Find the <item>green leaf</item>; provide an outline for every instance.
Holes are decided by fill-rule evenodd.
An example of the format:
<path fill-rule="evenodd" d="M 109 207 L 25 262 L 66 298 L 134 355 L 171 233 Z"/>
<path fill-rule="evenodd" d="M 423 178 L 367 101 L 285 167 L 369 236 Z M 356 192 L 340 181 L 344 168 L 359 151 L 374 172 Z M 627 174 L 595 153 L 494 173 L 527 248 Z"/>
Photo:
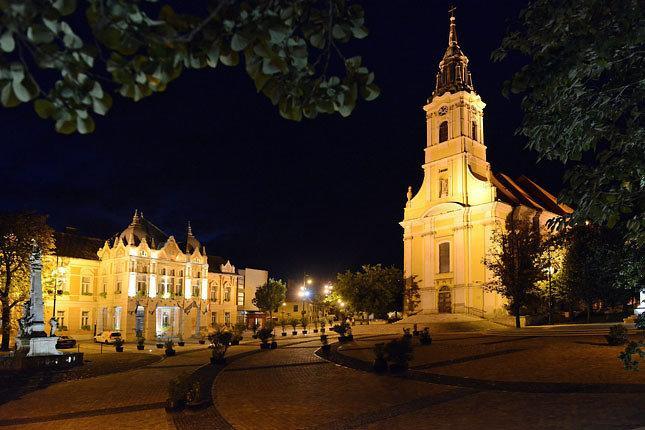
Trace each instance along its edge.
<path fill-rule="evenodd" d="M 55 110 L 54 106 L 49 100 L 43 99 L 39 99 L 34 102 L 34 108 L 38 116 L 43 119 L 46 119 L 52 116 Z"/>
<path fill-rule="evenodd" d="M 40 25 L 33 25 L 28 28 L 27 33 L 27 37 L 33 42 L 37 44 L 43 44 L 52 42 L 54 38 L 54 34 L 50 31 L 44 26 Z"/>
<path fill-rule="evenodd" d="M 26 102 L 30 100 L 32 98 L 29 91 L 22 81 L 13 80 L 12 83 L 13 92 L 14 92 L 18 100 L 22 102 Z"/>
<path fill-rule="evenodd" d="M 223 54 L 220 55 L 220 61 L 224 64 L 228 66 L 236 66 L 239 62 L 239 56 L 237 52 L 233 51 L 225 55 Z"/>
<path fill-rule="evenodd" d="M 92 133 L 95 129 L 95 124 L 92 118 L 88 116 L 85 118 L 81 118 L 79 115 L 76 122 L 79 133 L 83 134 L 87 134 Z"/>
<path fill-rule="evenodd" d="M 231 40 L 231 49 L 238 52 L 244 50 L 248 45 L 250 41 L 249 39 L 248 39 L 243 35 L 239 33 L 235 33 L 237 34 L 234 34 Z"/>
<path fill-rule="evenodd" d="M 57 0 L 53 2 L 54 9 L 55 8 L 58 10 L 60 14 L 64 16 L 72 14 L 76 8 L 76 0 Z"/>
<path fill-rule="evenodd" d="M 58 132 L 62 134 L 66 134 L 68 135 L 74 133 L 76 130 L 76 125 L 74 121 L 66 119 L 63 119 L 56 121 L 55 127 Z"/>
<path fill-rule="evenodd" d="M 5 52 L 9 53 L 13 51 L 15 48 L 15 42 L 12 34 L 11 31 L 7 31 L 1 35 L 0 38 L 0 49 Z"/>
<path fill-rule="evenodd" d="M 315 33 L 310 36 L 309 39 L 310 44 L 315 47 L 319 49 L 323 49 L 325 46 L 326 41 L 324 35 L 325 34 L 318 32 L 320 33 Z"/>
<path fill-rule="evenodd" d="M 93 99 L 92 104 L 94 112 L 100 115 L 105 115 L 112 106 L 112 99 L 109 94 L 105 93 L 102 99 Z"/>
<path fill-rule="evenodd" d="M 332 30 L 332 34 L 335 39 L 342 39 L 346 37 L 347 35 L 344 29 L 341 25 L 337 24 L 335 24 Z"/>
<path fill-rule="evenodd" d="M 5 85 L 0 93 L 0 101 L 4 107 L 14 107 L 20 104 L 20 101 L 16 97 L 13 90 L 12 83 L 9 83 Z"/>
<path fill-rule="evenodd" d="M 352 33 L 354 37 L 358 39 L 362 39 L 368 36 L 369 33 L 367 28 L 363 26 L 359 26 L 357 27 L 353 27 L 352 29 Z"/>

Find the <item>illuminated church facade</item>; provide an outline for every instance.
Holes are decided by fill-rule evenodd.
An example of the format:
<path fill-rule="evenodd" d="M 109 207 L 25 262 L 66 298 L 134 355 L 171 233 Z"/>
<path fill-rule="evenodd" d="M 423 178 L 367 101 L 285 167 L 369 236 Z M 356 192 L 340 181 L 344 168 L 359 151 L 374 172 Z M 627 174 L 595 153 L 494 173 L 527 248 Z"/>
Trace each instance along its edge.
<path fill-rule="evenodd" d="M 404 251 L 404 272 L 406 277 L 414 276 L 420 289 L 420 302 L 414 311 L 408 309 L 407 313 L 462 313 L 489 318 L 506 315 L 505 301 L 499 294 L 486 291 L 483 286 L 492 276 L 482 262 L 491 249 L 491 234 L 495 229 L 502 228 L 508 215 L 537 219 L 542 227 L 549 218 L 569 212 L 569 208 L 558 203 L 555 197 L 525 176 L 515 179 L 492 170 L 486 156 L 486 145 L 484 129 L 484 103 L 474 88 L 467 58 L 458 44 L 455 19 L 451 16 L 448 47 L 439 65 L 434 92 L 423 109 L 426 113 L 427 135 L 423 168 L 424 178 L 420 188 L 414 192 L 409 188 L 402 222 Z"/>

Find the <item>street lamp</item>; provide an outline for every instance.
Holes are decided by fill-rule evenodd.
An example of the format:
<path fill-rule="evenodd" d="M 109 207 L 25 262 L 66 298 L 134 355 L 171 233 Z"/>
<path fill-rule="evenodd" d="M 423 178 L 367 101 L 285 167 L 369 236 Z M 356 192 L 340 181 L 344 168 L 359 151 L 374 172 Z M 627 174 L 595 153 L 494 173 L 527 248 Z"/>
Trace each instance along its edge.
<path fill-rule="evenodd" d="M 54 276 L 54 287 L 53 292 L 54 296 L 53 303 L 52 317 L 50 321 L 50 336 L 54 336 L 55 334 L 54 326 L 51 321 L 56 321 L 56 306 L 57 296 L 63 293 L 62 289 L 59 290 L 59 281 L 64 281 L 66 271 L 66 267 L 58 267 L 58 258 L 57 256 L 56 268 L 53 272 Z"/>
<path fill-rule="evenodd" d="M 553 304 L 552 283 L 552 276 L 555 270 L 552 264 L 551 257 L 551 252 L 555 251 L 555 247 L 551 244 L 547 249 L 548 266 L 547 270 L 548 284 L 549 308 L 548 321 L 549 324 L 553 324 Z"/>

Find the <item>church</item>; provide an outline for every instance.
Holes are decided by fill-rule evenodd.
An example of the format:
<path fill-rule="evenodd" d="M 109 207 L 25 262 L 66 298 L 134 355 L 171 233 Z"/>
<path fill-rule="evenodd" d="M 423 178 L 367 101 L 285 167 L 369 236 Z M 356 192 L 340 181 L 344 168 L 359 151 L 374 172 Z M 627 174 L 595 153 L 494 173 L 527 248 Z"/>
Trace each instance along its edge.
<path fill-rule="evenodd" d="M 484 127 L 484 112 L 485 104 L 475 90 L 467 59 L 458 43 L 455 18 L 450 18 L 448 47 L 439 65 L 434 92 L 425 107 L 427 140 L 423 165 L 424 179 L 416 193 L 409 187 L 402 221 L 404 250 L 404 273 L 406 278 L 414 276 L 419 287 L 420 301 L 415 310 L 407 309 L 407 313 L 463 313 L 485 318 L 494 318 L 507 315 L 505 299 L 497 293 L 486 291 L 484 285 L 492 276 L 483 263 L 483 258 L 492 251 L 491 234 L 495 229 L 502 228 L 509 215 L 537 219 L 542 227 L 550 218 L 572 212 L 570 208 L 557 202 L 554 196 L 527 177 L 514 178 L 493 170 L 487 160 Z"/>

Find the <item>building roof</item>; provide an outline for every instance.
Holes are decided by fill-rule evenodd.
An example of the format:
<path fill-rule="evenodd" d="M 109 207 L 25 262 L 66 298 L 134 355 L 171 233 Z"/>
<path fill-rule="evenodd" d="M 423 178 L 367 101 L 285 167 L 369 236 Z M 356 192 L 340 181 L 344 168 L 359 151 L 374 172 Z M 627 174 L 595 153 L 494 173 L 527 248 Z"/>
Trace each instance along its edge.
<path fill-rule="evenodd" d="M 54 239 L 56 247 L 55 255 L 62 257 L 77 258 L 91 260 L 98 260 L 97 251 L 103 246 L 104 242 L 102 239 L 90 237 L 82 236 L 71 230 L 64 232 L 54 232 Z"/>
<path fill-rule="evenodd" d="M 504 173 L 492 173 L 491 178 L 491 183 L 495 186 L 498 191 L 497 195 L 499 199 L 513 206 L 522 205 L 538 210 L 548 211 L 558 215 L 565 215 L 574 212 L 571 208 L 564 204 L 558 203 L 557 198 L 531 180 L 527 177 L 523 175 L 514 180 Z"/>
<path fill-rule="evenodd" d="M 123 240 L 125 244 L 130 245 L 138 246 L 143 239 L 145 239 L 149 247 L 155 249 L 160 249 L 170 237 L 164 232 L 136 211 L 135 212 L 132 221 L 128 227 L 119 235 L 119 239 Z"/>

